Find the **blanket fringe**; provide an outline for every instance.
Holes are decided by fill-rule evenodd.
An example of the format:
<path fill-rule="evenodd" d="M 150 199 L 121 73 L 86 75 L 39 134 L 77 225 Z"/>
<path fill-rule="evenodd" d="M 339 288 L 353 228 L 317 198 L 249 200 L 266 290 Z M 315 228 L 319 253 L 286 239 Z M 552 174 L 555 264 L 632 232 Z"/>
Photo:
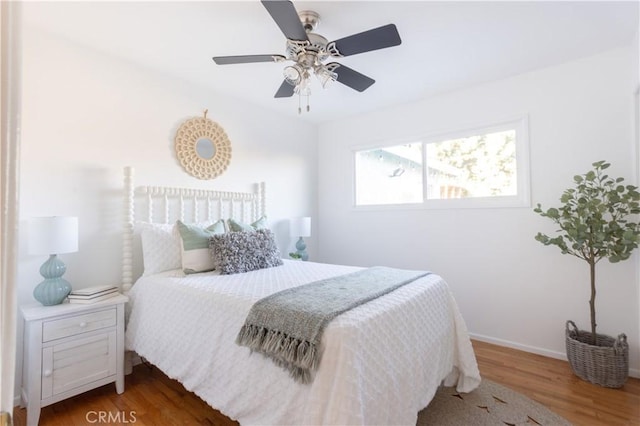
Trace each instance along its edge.
<path fill-rule="evenodd" d="M 307 383 L 313 380 L 312 376 L 317 371 L 322 354 L 319 348 L 323 332 L 328 323 L 338 315 L 388 293 L 431 273 L 424 271 L 413 271 L 379 267 L 375 267 L 329 278 L 277 292 L 257 301 L 251 308 L 235 342 L 262 354 L 290 372 L 296 381 Z M 308 306 L 309 300 L 314 300 L 313 309 Z"/>
<path fill-rule="evenodd" d="M 267 328 L 254 325 L 249 325 L 246 324 L 242 326 L 236 340 L 236 344 L 247 347 L 270 358 L 278 365 L 290 371 L 290 375 L 297 381 L 304 383 L 310 383 L 312 379 L 312 371 L 317 370 L 319 363 L 319 355 L 316 344 L 305 340 L 299 339 L 276 330 L 268 330 Z"/>

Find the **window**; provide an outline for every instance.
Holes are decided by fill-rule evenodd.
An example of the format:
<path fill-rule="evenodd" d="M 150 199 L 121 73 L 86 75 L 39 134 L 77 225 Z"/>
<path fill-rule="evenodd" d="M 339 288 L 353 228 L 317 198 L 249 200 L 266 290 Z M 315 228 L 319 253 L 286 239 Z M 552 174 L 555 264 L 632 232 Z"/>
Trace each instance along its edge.
<path fill-rule="evenodd" d="M 357 151 L 355 156 L 356 168 L 356 205 L 395 204 L 418 203 L 422 202 L 423 196 L 423 145 L 420 142 L 361 151 Z"/>
<path fill-rule="evenodd" d="M 414 205 L 420 207 L 487 207 L 528 206 L 528 147 L 526 118 L 498 125 L 420 139 L 401 144 L 364 149 L 355 151 L 355 206 Z"/>

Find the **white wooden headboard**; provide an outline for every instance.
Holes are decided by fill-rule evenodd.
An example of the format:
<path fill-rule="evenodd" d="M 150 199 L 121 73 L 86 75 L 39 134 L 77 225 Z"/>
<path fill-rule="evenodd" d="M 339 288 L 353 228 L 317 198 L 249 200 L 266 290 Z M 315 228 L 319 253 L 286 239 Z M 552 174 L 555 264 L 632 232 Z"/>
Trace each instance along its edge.
<path fill-rule="evenodd" d="M 142 221 L 150 223 L 172 223 L 178 220 L 193 222 L 213 221 L 232 218 L 246 222 L 252 222 L 266 214 L 265 182 L 256 184 L 254 192 L 234 192 L 210 190 L 154 186 L 134 186 L 134 169 L 130 167 L 124 167 L 124 222 L 123 247 L 122 282 L 122 291 L 126 293 L 131 289 L 134 279 L 134 229 L 136 221 Z"/>

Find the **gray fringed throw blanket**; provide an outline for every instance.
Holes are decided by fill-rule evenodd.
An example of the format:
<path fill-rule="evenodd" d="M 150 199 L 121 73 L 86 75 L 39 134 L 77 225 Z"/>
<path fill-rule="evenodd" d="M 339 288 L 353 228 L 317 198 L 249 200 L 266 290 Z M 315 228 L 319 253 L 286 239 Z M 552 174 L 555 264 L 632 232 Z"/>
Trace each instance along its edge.
<path fill-rule="evenodd" d="M 312 373 L 316 371 L 320 360 L 319 348 L 323 331 L 331 320 L 342 313 L 390 292 L 421 277 L 428 275 L 428 272 L 402 270 L 383 267 L 376 267 L 322 280 L 282 291 L 263 298 L 253 305 L 236 339 L 236 344 L 245 346 L 270 358 L 278 365 L 288 369 L 294 380 L 304 383 L 311 383 Z"/>

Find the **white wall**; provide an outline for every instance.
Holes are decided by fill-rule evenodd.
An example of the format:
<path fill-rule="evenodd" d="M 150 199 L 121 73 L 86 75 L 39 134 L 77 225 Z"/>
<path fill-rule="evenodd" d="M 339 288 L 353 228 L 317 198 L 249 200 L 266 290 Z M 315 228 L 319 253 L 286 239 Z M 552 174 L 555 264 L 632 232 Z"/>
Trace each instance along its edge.
<path fill-rule="evenodd" d="M 316 216 L 317 163 L 316 158 L 317 132 L 316 127 L 294 119 L 286 119 L 257 107 L 192 86 L 184 82 L 69 43 L 27 26 L 24 33 L 23 117 L 20 187 L 21 193 L 20 213 L 21 217 L 19 271 L 19 304 L 33 303 L 32 290 L 42 279 L 37 270 L 47 257 L 27 255 L 25 222 L 30 216 L 64 215 L 79 216 L 80 229 L 79 252 L 60 256 L 67 266 L 65 277 L 77 288 L 103 284 L 119 284 L 121 275 L 121 249 L 123 217 L 122 168 L 128 165 L 136 168 L 136 183 L 250 191 L 254 183 L 264 180 L 267 185 L 267 211 L 281 250 L 286 254 L 295 242 L 288 234 L 288 218 L 298 216 Z M 175 157 L 173 143 L 176 130 L 185 119 L 201 115 L 207 109 L 208 117 L 221 125 L 229 136 L 233 150 L 230 166 L 224 174 L 212 181 L 201 181 L 186 174 Z M 310 256 L 316 252 L 314 238 L 308 238 Z M 22 358 L 18 339 L 18 361 Z"/>
<path fill-rule="evenodd" d="M 636 153 L 635 157 L 636 161 L 636 176 L 639 182 L 640 180 L 640 29 L 639 27 L 632 44 L 632 48 L 637 54 L 633 65 L 634 73 L 633 83 L 634 87 L 634 103 L 635 115 L 634 119 L 635 125 L 635 141 Z M 637 269 L 637 274 L 638 288 L 640 288 L 640 266 Z M 639 266 L 640 264 L 640 253 L 635 253 L 635 259 Z M 640 328 L 635 338 L 640 342 Z M 638 291 L 638 300 L 640 306 L 640 291 Z"/>
<path fill-rule="evenodd" d="M 611 173 L 625 177 L 629 183 L 636 183 L 632 110 L 634 61 L 638 60 L 637 51 L 629 46 L 559 66 L 385 110 L 322 125 L 319 131 L 319 252 L 321 261 L 369 266 L 378 264 L 433 270 L 448 281 L 472 333 L 488 340 L 557 357 L 564 357 L 564 328 L 566 319 L 572 319 L 582 328 L 589 328 L 589 284 L 587 263 L 569 256 L 561 256 L 557 248 L 544 246 L 534 240 L 537 231 L 554 232 L 553 224 L 527 208 L 442 210 L 355 211 L 352 206 L 352 147 L 398 139 L 429 135 L 497 122 L 526 113 L 529 117 L 532 206 L 539 202 L 548 207 L 559 204 L 561 192 L 572 184 L 572 176 L 589 170 L 592 162 L 605 159 L 612 163 Z M 621 331 L 630 336 L 631 366 L 635 375 L 640 373 L 638 295 L 637 259 L 614 265 L 604 261 L 598 265 L 598 292 L 597 304 L 599 332 L 617 336 Z"/>

